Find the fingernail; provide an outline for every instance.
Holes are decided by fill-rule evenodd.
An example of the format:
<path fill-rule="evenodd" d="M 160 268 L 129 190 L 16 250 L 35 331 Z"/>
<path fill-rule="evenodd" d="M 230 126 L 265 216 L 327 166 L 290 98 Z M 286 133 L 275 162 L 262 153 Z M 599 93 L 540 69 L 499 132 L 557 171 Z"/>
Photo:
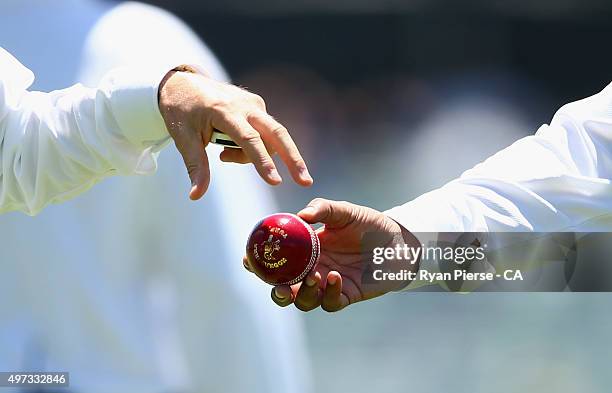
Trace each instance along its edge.
<path fill-rule="evenodd" d="M 276 169 L 275 169 L 270 172 L 270 177 L 273 181 L 277 182 L 281 182 L 282 180 L 281 176 L 280 175 Z"/>
<path fill-rule="evenodd" d="M 300 169 L 300 175 L 302 178 L 303 179 L 307 181 L 313 182 L 313 179 L 308 170 L 306 167 L 304 167 Z"/>
<path fill-rule="evenodd" d="M 333 275 L 328 278 L 328 283 L 331 285 L 335 285 L 337 281 L 337 276 Z"/>
<path fill-rule="evenodd" d="M 281 294 L 278 288 L 274 288 L 274 293 L 275 297 L 279 299 L 280 300 L 284 300 L 285 298 L 285 296 Z"/>
<path fill-rule="evenodd" d="M 305 281 L 307 286 L 311 287 L 315 285 L 316 284 L 316 280 L 313 278 L 309 276 L 308 276 Z"/>

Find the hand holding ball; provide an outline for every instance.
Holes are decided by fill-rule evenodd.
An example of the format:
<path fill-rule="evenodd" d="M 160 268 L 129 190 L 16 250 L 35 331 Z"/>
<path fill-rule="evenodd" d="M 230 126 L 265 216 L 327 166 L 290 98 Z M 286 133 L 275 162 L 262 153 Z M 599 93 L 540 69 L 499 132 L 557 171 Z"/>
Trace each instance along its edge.
<path fill-rule="evenodd" d="M 292 285 L 302 281 L 317 263 L 320 252 L 320 246 L 318 237 L 310 225 L 296 215 L 287 213 L 281 213 L 268 216 L 263 219 L 255 226 L 247 242 L 246 253 L 249 265 L 253 272 L 261 279 L 270 285 Z"/>

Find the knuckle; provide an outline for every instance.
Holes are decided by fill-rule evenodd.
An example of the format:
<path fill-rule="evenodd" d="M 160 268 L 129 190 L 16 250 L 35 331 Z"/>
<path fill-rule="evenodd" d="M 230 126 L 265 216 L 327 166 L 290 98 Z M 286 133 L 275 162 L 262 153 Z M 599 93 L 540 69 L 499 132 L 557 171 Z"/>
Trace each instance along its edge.
<path fill-rule="evenodd" d="M 301 170 L 306 168 L 306 164 L 303 158 L 302 159 L 301 157 L 294 160 L 294 163 L 297 168 Z"/>
<path fill-rule="evenodd" d="M 252 93 L 250 93 L 251 100 L 255 103 L 254 104 L 260 108 L 265 109 L 266 105 L 265 101 L 260 95 Z"/>
<path fill-rule="evenodd" d="M 271 173 L 271 172 L 276 170 L 276 167 L 273 162 L 269 159 L 265 158 L 264 160 L 263 158 L 261 165 L 264 171 L 268 172 L 266 173 Z"/>
<path fill-rule="evenodd" d="M 337 211 L 336 205 L 333 203 L 328 203 L 326 206 L 325 210 L 326 214 L 326 218 L 329 217 L 333 217 L 336 215 Z"/>
<path fill-rule="evenodd" d="M 199 169 L 199 165 L 195 163 L 187 163 L 186 166 L 188 174 L 191 175 L 195 174 L 198 170 Z"/>
<path fill-rule="evenodd" d="M 248 144 L 249 145 L 255 145 L 261 143 L 261 139 L 260 134 L 254 131 L 248 131 L 240 135 L 239 139 L 244 143 Z"/>
<path fill-rule="evenodd" d="M 231 128 L 237 128 L 237 121 L 235 112 L 231 108 L 227 107 L 218 107 L 217 111 L 213 117 L 213 119 L 218 120 L 222 123 Z"/>
<path fill-rule="evenodd" d="M 322 204 L 327 202 L 327 200 L 323 198 L 316 198 L 312 200 L 311 201 L 308 205 L 312 205 L 310 206 Z"/>
<path fill-rule="evenodd" d="M 217 99 L 217 100 L 210 104 L 209 107 L 214 113 L 216 113 L 224 119 L 227 115 L 227 110 L 229 106 L 229 102 L 223 99 Z"/>
<path fill-rule="evenodd" d="M 350 215 L 354 215 L 356 212 L 355 205 L 347 201 L 340 201 L 338 204 L 338 205 L 341 209 L 343 211 Z"/>
<path fill-rule="evenodd" d="M 288 130 L 283 125 L 279 124 L 272 129 L 272 134 L 278 137 L 285 137 L 287 134 L 288 136 Z"/>
<path fill-rule="evenodd" d="M 328 203 L 329 202 L 325 199 L 321 198 L 315 198 L 308 203 L 307 206 L 316 208 L 317 210 L 321 210 L 321 207 L 327 208 L 326 207 Z"/>
<path fill-rule="evenodd" d="M 210 106 L 210 112 L 208 117 L 211 121 L 215 122 L 219 122 L 223 124 L 230 125 L 234 125 L 235 121 L 233 113 L 231 109 L 227 104 L 223 103 L 219 102 Z"/>
<path fill-rule="evenodd" d="M 256 152 L 257 156 L 254 161 L 253 159 L 255 165 L 264 173 L 269 174 L 276 171 L 276 167 L 274 163 L 270 157 L 266 154 L 264 149 L 264 151 L 260 151 Z"/>

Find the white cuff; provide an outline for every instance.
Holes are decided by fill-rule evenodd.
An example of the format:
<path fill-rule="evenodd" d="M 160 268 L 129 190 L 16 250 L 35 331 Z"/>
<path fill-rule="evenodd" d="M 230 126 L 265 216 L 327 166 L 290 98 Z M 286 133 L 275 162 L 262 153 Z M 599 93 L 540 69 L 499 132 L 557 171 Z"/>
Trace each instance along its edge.
<path fill-rule="evenodd" d="M 461 216 L 449 202 L 448 197 L 448 192 L 444 187 L 425 194 L 403 205 L 398 206 L 384 212 L 384 213 L 409 231 L 414 233 L 435 232 L 464 232 L 466 226 L 461 217 Z"/>
<path fill-rule="evenodd" d="M 407 230 L 411 232 L 423 247 L 429 247 L 435 245 L 439 241 L 438 233 L 445 232 L 464 232 L 464 227 L 453 208 L 448 202 L 444 187 L 425 194 L 408 203 L 393 208 L 383 213 L 395 221 Z M 401 290 L 408 291 L 431 285 L 438 285 L 448 290 L 446 283 L 436 280 L 432 282 L 427 280 L 422 280 L 420 274 L 411 283 Z M 438 263 L 427 265 L 426 272 L 435 274 L 440 272 Z M 420 260 L 420 269 L 423 268 L 424 261 Z"/>
<path fill-rule="evenodd" d="M 169 135 L 159 109 L 158 100 L 159 85 L 164 77 L 172 68 L 168 66 L 158 67 L 143 66 L 141 67 L 127 67 L 115 69 L 107 74 L 101 84 L 101 89 L 108 98 L 111 106 L 112 112 L 124 136 L 130 143 L 139 148 L 144 148 L 160 146 L 168 139 Z"/>

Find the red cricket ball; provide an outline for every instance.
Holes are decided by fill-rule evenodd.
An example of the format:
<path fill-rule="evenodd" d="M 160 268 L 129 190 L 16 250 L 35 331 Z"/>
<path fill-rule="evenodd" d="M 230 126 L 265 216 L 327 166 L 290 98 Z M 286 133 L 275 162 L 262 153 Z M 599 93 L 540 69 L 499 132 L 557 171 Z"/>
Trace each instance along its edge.
<path fill-rule="evenodd" d="M 287 213 L 278 213 L 266 217 L 256 224 L 247 242 L 246 253 L 251 270 L 262 280 L 272 285 L 291 285 L 302 281 L 315 265 L 318 260 L 320 252 L 320 246 L 318 237 L 310 225 L 296 215 Z"/>

